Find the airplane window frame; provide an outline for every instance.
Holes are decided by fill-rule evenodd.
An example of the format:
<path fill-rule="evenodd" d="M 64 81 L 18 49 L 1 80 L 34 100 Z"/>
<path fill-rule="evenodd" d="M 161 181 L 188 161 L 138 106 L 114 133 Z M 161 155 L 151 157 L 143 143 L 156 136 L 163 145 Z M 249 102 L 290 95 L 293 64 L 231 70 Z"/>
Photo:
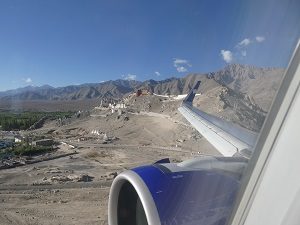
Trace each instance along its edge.
<path fill-rule="evenodd" d="M 272 153 L 272 148 L 291 105 L 297 91 L 299 85 L 300 75 L 299 71 L 300 65 L 300 38 L 291 57 L 288 67 L 287 67 L 279 88 L 273 100 L 273 102 L 260 133 L 254 149 L 254 152 L 242 177 L 241 184 L 231 215 L 227 221 L 227 225 L 243 225 L 245 221 L 256 194 L 256 192 L 261 182 L 261 179 Z"/>

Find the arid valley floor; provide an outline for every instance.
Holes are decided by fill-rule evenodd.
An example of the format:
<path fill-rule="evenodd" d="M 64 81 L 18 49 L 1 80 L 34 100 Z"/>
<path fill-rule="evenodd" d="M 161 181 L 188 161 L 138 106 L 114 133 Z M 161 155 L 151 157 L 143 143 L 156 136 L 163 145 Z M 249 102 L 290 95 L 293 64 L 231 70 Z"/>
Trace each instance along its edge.
<path fill-rule="evenodd" d="M 67 121 L 64 125 L 58 125 L 58 120 L 46 121 L 42 128 L 22 132 L 28 135 L 44 135 L 52 138 L 60 143 L 54 153 L 63 156 L 53 159 L 8 169 L 1 169 L 0 174 L 0 217 L 1 225 L 32 224 L 76 224 L 80 225 L 107 224 L 107 206 L 109 190 L 113 178 L 122 171 L 137 166 L 152 163 L 163 158 L 169 158 L 175 163 L 192 157 L 206 155 L 218 155 L 217 151 L 195 130 L 181 116 L 177 110 L 181 101 L 165 102 L 157 97 L 149 96 L 137 100 L 135 104 L 146 105 L 148 109 L 125 109 L 120 113 L 112 113 L 107 109 L 94 109 Z M 152 105 L 149 111 L 148 105 Z"/>

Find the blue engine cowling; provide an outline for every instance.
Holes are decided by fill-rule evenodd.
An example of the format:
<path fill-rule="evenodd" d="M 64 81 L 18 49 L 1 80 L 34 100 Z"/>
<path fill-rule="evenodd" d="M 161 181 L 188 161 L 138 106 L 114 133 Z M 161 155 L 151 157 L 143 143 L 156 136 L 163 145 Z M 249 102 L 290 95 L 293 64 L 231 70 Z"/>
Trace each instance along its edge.
<path fill-rule="evenodd" d="M 239 185 L 239 180 L 244 169 L 248 161 L 242 158 L 206 157 L 202 157 L 183 162 L 178 164 L 170 163 L 156 163 L 152 165 L 139 167 L 124 172 L 118 175 L 113 182 L 110 192 L 108 218 L 110 225 L 175 225 L 223 225 L 231 211 Z"/>

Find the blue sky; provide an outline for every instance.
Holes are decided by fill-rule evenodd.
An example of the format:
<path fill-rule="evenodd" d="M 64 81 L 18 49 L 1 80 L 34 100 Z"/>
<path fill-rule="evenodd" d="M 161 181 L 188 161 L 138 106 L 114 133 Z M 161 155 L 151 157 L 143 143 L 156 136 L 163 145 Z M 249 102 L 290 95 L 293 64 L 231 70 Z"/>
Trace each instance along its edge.
<path fill-rule="evenodd" d="M 300 31 L 300 0 L 294 0 L 146 0 L 100 0 L 96 1 L 54 0 L 19 1 L 11 0 L 1 0 L 0 5 L 0 91 L 30 85 L 39 85 L 48 84 L 56 87 L 74 84 L 91 83 L 117 79 L 135 79 L 139 80 L 154 79 L 159 80 L 174 76 L 179 77 L 190 73 L 215 71 L 230 63 L 250 64 L 258 66 L 285 67 L 299 38 Z"/>

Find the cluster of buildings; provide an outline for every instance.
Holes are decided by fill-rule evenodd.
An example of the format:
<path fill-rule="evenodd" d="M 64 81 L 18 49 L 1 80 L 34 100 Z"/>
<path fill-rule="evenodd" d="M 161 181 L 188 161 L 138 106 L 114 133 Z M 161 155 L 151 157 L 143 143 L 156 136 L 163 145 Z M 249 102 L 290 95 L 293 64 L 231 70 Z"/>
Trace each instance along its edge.
<path fill-rule="evenodd" d="M 127 108 L 129 100 L 130 99 L 134 97 L 144 96 L 148 95 L 152 95 L 152 93 L 146 89 L 138 89 L 138 90 L 130 94 L 125 98 L 119 101 L 119 103 L 118 104 L 115 100 L 109 99 L 101 100 L 101 102 L 99 106 L 95 107 L 95 109 L 102 110 L 110 109 L 112 113 L 116 112 L 120 112 L 120 110 L 125 109 Z"/>
<path fill-rule="evenodd" d="M 18 143 L 23 141 L 24 139 L 18 132 L 12 131 L 1 131 L 0 134 L 0 149 L 2 149 L 13 146 L 15 144 L 13 143 Z"/>
<path fill-rule="evenodd" d="M 25 137 L 21 135 L 17 132 L 13 131 L 0 131 L 0 149 L 4 149 L 10 147 L 11 147 L 16 143 L 21 143 L 26 141 L 26 137 Z M 54 143 L 53 139 L 39 139 L 41 140 L 31 141 L 30 140 L 30 144 L 33 146 L 52 146 Z"/>

